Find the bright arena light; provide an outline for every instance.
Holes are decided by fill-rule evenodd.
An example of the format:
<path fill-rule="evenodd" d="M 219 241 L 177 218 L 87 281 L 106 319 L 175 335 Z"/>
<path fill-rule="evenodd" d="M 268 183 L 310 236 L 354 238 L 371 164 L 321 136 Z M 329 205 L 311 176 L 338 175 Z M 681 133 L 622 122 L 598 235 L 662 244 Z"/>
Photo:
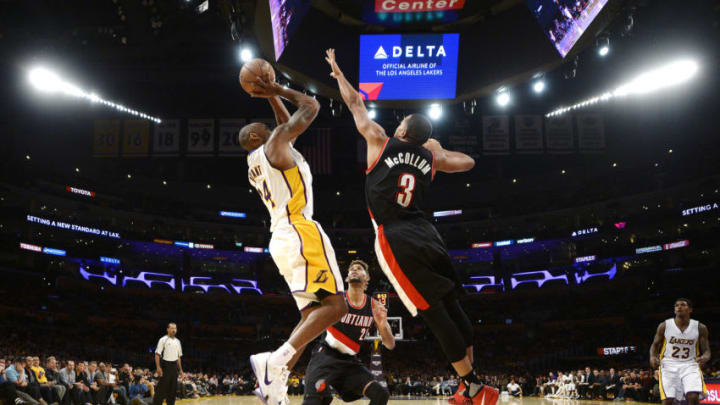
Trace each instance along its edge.
<path fill-rule="evenodd" d="M 537 80 L 533 85 L 533 91 L 538 94 L 543 92 L 545 88 L 545 82 L 542 80 Z"/>
<path fill-rule="evenodd" d="M 85 99 L 93 103 L 99 103 L 113 108 L 121 112 L 125 112 L 140 118 L 150 120 L 157 123 L 162 123 L 160 118 L 150 116 L 146 114 L 106 100 L 94 93 L 88 93 L 72 83 L 66 82 L 55 73 L 43 67 L 35 67 L 30 70 L 28 74 L 28 79 L 31 85 L 38 91 L 51 94 L 58 93 Z"/>
<path fill-rule="evenodd" d="M 504 107 L 508 105 L 510 101 L 510 96 L 508 92 L 506 91 L 501 91 L 496 97 L 496 101 L 499 106 Z"/>
<path fill-rule="evenodd" d="M 253 54 L 252 50 L 246 47 L 245 47 L 240 50 L 240 58 L 241 62 L 246 63 L 252 60 L 253 58 Z"/>
<path fill-rule="evenodd" d="M 606 92 L 600 95 L 582 101 L 568 107 L 561 107 L 547 114 L 546 117 L 550 117 L 560 115 L 572 110 L 585 107 L 585 106 L 607 101 L 613 98 L 622 97 L 633 95 L 645 94 L 684 83 L 696 75 L 699 68 L 698 64 L 694 61 L 690 60 L 680 60 L 642 74 L 629 82 L 621 85 L 611 91 Z"/>
<path fill-rule="evenodd" d="M 428 112 L 428 116 L 433 120 L 437 120 L 441 117 L 443 112 L 440 104 L 435 103 L 430 105 Z"/>
<path fill-rule="evenodd" d="M 598 53 L 599 55 L 604 57 L 605 56 L 609 53 L 609 46 L 603 46 L 598 49 Z"/>
<path fill-rule="evenodd" d="M 368 117 L 372 120 L 373 120 L 377 117 L 377 113 L 375 109 L 370 109 L 368 112 Z"/>

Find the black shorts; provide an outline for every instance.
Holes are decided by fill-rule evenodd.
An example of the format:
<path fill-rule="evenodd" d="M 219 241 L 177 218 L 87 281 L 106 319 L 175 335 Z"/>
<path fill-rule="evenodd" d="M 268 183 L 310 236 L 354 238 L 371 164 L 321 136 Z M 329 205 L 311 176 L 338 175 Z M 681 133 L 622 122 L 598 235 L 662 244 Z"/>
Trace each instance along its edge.
<path fill-rule="evenodd" d="M 307 405 L 329 403 L 328 399 L 333 399 L 330 390 L 330 386 L 340 395 L 343 401 L 348 402 L 355 401 L 363 397 L 363 390 L 368 383 L 375 380 L 372 374 L 360 361 L 357 357 L 340 353 L 323 342 L 317 345 L 314 349 L 306 371 L 304 399 L 303 404 Z"/>
<path fill-rule="evenodd" d="M 455 271 L 443 240 L 433 225 L 425 219 L 420 218 L 377 226 L 375 250 L 381 267 L 408 310 L 414 316 L 420 310 L 426 310 L 432 305 L 446 299 L 449 294 L 463 294 L 462 286 Z"/>

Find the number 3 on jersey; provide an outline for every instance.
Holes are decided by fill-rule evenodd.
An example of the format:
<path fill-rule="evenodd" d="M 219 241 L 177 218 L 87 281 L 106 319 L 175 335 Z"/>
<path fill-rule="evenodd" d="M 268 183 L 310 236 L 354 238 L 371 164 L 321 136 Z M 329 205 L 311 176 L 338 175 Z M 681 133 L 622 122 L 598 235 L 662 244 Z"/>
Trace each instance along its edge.
<path fill-rule="evenodd" d="M 408 173 L 404 173 L 399 177 L 398 186 L 401 190 L 396 193 L 396 202 L 403 207 L 407 208 L 411 204 L 413 197 L 413 193 L 415 186 L 415 175 Z"/>

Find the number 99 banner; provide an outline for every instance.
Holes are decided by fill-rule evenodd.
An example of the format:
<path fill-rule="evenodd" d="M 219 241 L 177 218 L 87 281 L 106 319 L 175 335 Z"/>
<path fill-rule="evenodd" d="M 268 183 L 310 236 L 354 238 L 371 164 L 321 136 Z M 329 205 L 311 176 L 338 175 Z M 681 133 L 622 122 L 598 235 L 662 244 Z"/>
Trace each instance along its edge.
<path fill-rule="evenodd" d="M 188 123 L 187 152 L 187 156 L 213 156 L 215 144 L 215 134 L 214 119 L 190 119 Z"/>
<path fill-rule="evenodd" d="M 233 156 L 244 155 L 245 151 L 240 144 L 238 135 L 241 128 L 245 125 L 246 121 L 245 119 L 224 119 L 220 121 L 219 139 L 218 152 L 219 156 Z"/>

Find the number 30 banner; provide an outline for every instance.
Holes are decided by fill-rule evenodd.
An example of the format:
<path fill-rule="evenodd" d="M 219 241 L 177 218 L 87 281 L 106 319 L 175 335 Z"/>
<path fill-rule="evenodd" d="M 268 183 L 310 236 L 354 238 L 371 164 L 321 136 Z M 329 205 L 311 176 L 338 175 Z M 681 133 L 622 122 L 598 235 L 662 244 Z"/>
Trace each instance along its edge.
<path fill-rule="evenodd" d="M 155 124 L 153 146 L 153 152 L 154 156 L 179 156 L 180 134 L 180 121 L 176 119 L 170 120 L 163 120 L 161 124 Z"/>
<path fill-rule="evenodd" d="M 120 122 L 117 120 L 96 120 L 94 124 L 93 149 L 93 156 L 98 157 L 118 157 L 120 139 Z"/>
<path fill-rule="evenodd" d="M 219 124 L 220 129 L 219 132 L 219 146 L 218 148 L 219 156 L 233 156 L 244 155 L 245 151 L 240 144 L 238 135 L 241 128 L 245 125 L 246 121 L 245 119 L 222 119 Z"/>
<path fill-rule="evenodd" d="M 187 156 L 204 156 L 208 157 L 213 156 L 215 144 L 215 134 L 214 119 L 189 119 L 188 124 L 187 151 Z"/>

